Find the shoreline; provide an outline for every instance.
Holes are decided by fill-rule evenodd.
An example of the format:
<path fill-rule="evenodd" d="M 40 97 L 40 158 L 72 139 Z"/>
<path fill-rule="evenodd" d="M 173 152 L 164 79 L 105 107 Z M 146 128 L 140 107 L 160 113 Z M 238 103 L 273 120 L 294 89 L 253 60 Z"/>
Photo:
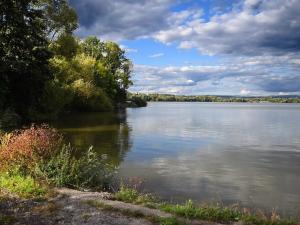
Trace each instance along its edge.
<path fill-rule="evenodd" d="M 166 224 L 221 225 L 230 224 L 237 225 L 246 224 L 279 225 L 296 225 L 300 223 L 290 219 L 288 220 L 282 219 L 273 211 L 269 217 L 261 212 L 257 214 L 251 214 L 251 212 L 235 208 L 212 206 L 198 206 L 189 200 L 185 204 L 177 205 L 161 202 L 156 199 L 150 194 L 142 194 L 133 189 L 123 187 L 117 193 L 86 191 L 82 191 L 66 188 L 56 188 L 50 189 L 51 194 L 45 198 L 37 199 L 22 199 L 8 192 L 0 198 L 0 224 L 22 224 L 27 225 L 37 224 L 41 225 L 56 224 L 67 224 L 80 225 L 84 223 L 89 225 L 102 224 L 112 224 L 116 225 L 135 224 L 159 224 L 163 225 Z"/>

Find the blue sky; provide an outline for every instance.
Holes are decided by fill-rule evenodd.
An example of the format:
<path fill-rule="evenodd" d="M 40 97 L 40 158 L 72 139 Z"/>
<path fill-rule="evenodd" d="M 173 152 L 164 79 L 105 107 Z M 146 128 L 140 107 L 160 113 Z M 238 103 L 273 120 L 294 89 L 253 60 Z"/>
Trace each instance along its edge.
<path fill-rule="evenodd" d="M 84 38 L 90 35 L 95 35 L 103 40 L 112 40 L 118 42 L 132 61 L 134 65 L 133 76 L 134 85 L 129 90 L 133 92 L 185 94 L 190 95 L 198 94 L 229 95 L 281 95 L 300 94 L 300 0 L 162 0 L 70 0 L 70 4 L 78 11 L 80 25 L 76 32 L 79 37 Z"/>

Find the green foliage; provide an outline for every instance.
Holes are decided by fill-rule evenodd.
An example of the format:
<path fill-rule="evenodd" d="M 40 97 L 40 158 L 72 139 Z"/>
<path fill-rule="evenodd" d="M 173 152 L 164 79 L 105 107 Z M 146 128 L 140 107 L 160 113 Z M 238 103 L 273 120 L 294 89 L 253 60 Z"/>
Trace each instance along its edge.
<path fill-rule="evenodd" d="M 76 42 L 76 40 L 69 35 L 65 35 L 53 42 L 51 47 L 56 54 L 57 55 L 50 60 L 51 70 L 55 78 L 61 86 L 68 87 L 68 90 L 72 90 L 73 98 L 70 104 L 68 104 L 69 108 L 72 109 L 84 111 L 110 111 L 119 102 L 125 101 L 126 91 L 131 83 L 130 79 L 131 67 L 130 61 L 125 57 L 124 52 L 115 43 L 109 42 L 102 42 L 95 37 L 88 37 L 83 43 L 66 46 L 70 41 L 64 41 L 70 38 Z M 67 51 L 63 54 L 60 49 Z M 74 52 L 71 51 L 73 48 Z"/>
<path fill-rule="evenodd" d="M 157 202 L 157 200 L 153 195 L 149 194 L 143 194 L 139 193 L 136 189 L 126 187 L 123 185 L 122 184 L 119 191 L 115 193 L 115 197 L 117 200 L 129 203 L 132 203 L 145 205 L 151 207 Z"/>
<path fill-rule="evenodd" d="M 53 119 L 57 117 L 59 113 L 63 112 L 65 110 L 69 107 L 73 100 L 74 96 L 74 92 L 71 87 L 67 85 L 63 85 L 56 80 L 51 80 L 53 81 L 50 81 L 45 84 L 45 88 L 42 96 L 41 97 L 41 103 L 39 109 L 40 110 L 32 111 L 31 116 L 34 120 L 43 121 L 49 119 Z"/>
<path fill-rule="evenodd" d="M 50 183 L 56 186 L 61 187 L 84 188 L 92 188 L 100 190 L 107 190 L 109 187 L 109 183 L 114 173 L 114 169 L 107 164 L 93 151 L 92 146 L 84 155 L 79 158 L 77 158 L 73 155 L 74 151 L 70 145 L 64 145 L 60 151 L 49 160 L 40 161 L 37 165 L 35 172 L 37 176 L 46 179 Z"/>
<path fill-rule="evenodd" d="M 115 194 L 116 199 L 124 202 L 133 203 L 138 199 L 139 195 L 139 194 L 135 189 L 127 188 L 121 185 L 121 187 L 119 191 Z"/>
<path fill-rule="evenodd" d="M 74 90 L 75 96 L 73 102 L 73 107 L 79 110 L 84 111 L 108 111 L 112 110 L 113 107 L 110 100 L 109 99 L 106 95 L 101 88 L 97 87 L 93 84 L 90 82 L 85 82 L 81 79 L 76 81 L 72 84 L 72 89 Z"/>
<path fill-rule="evenodd" d="M 42 94 L 45 82 L 50 79 L 50 75 L 48 67 L 48 60 L 50 56 L 48 49 L 48 42 L 44 31 L 45 29 L 43 11 L 35 6 L 36 0 L 30 0 L 22 1 L 16 0 L 2 0 L 0 6 L 0 86 L 1 91 L 0 104 L 0 112 L 8 108 L 12 108 L 20 115 L 24 118 L 28 117 L 29 109 L 36 108 L 39 103 L 39 98 Z"/>
<path fill-rule="evenodd" d="M 58 56 L 56 56 L 50 60 L 50 64 L 53 75 L 54 73 L 54 78 L 62 85 L 69 85 L 76 81 L 77 80 L 82 79 L 85 81 L 91 81 L 93 80 L 93 76 L 95 60 L 93 58 L 86 56 L 82 54 L 80 54 L 70 60 L 68 60 L 64 57 Z"/>
<path fill-rule="evenodd" d="M 57 116 L 60 112 L 73 110 L 96 111 L 108 111 L 126 100 L 126 91 L 132 83 L 130 79 L 132 64 L 125 56 L 125 52 L 114 42 L 103 42 L 95 37 L 90 37 L 82 42 L 71 33 L 78 27 L 76 12 L 69 5 L 67 0 L 28 0 L 24 1 L 10 0 L 3 0 L 0 5 L 0 116 L 5 119 L 10 118 L 3 112 L 10 110 L 26 120 L 43 120 Z"/>
<path fill-rule="evenodd" d="M 91 37 L 87 37 L 83 43 L 81 45 L 83 52 L 87 55 L 93 58 L 98 59 L 102 58 L 103 57 L 104 43 L 100 41 L 97 37 L 93 36 L 89 36 Z"/>
<path fill-rule="evenodd" d="M 70 7 L 67 0 L 38 0 L 38 5 L 43 8 L 43 9 L 45 17 L 44 23 L 45 22 L 47 28 L 46 31 L 49 36 L 50 34 L 52 41 L 58 34 L 58 36 L 65 33 L 70 34 L 78 27 L 78 20 L 76 12 L 73 8 Z"/>
<path fill-rule="evenodd" d="M 147 105 L 147 101 L 143 98 L 137 95 L 133 96 L 132 96 L 129 98 L 128 99 L 130 103 L 129 102 L 129 107 L 146 107 Z"/>
<path fill-rule="evenodd" d="M 111 166 L 94 151 L 92 147 L 80 157 L 75 157 L 75 150 L 69 145 L 65 145 L 60 134 L 56 130 L 45 126 L 40 127 L 32 126 L 31 128 L 11 133 L 3 134 L 0 138 L 0 174 L 3 179 L 0 182 L 0 188 L 6 188 L 15 193 L 21 194 L 26 192 L 36 194 L 41 186 L 32 179 L 41 180 L 52 185 L 62 187 L 85 188 L 92 188 L 98 190 L 107 190 L 111 179 L 116 169 Z M 15 182 L 21 182 L 17 186 Z"/>
<path fill-rule="evenodd" d="M 242 215 L 241 213 L 228 208 L 212 207 L 198 207 L 190 200 L 183 205 L 179 205 L 163 204 L 161 207 L 164 211 L 172 213 L 189 218 L 196 219 L 219 221 L 225 221 L 223 222 L 232 221 L 238 221 L 241 219 Z"/>
<path fill-rule="evenodd" d="M 126 91 L 132 83 L 131 78 L 131 73 L 132 65 L 130 61 L 126 58 L 125 53 L 116 43 L 112 42 L 102 42 L 95 37 L 88 37 L 82 44 L 82 51 L 87 55 L 91 57 L 95 58 L 96 62 L 95 64 L 94 79 L 96 85 L 102 88 L 111 99 L 115 102 L 124 102 L 126 99 Z"/>
<path fill-rule="evenodd" d="M 54 53 L 55 55 L 59 56 L 63 56 L 67 59 L 71 59 L 76 56 L 79 46 L 78 42 L 74 36 L 70 34 L 66 33 L 61 33 L 63 34 L 59 35 L 57 39 L 50 44 L 50 48 Z"/>
<path fill-rule="evenodd" d="M 84 111 L 109 111 L 113 109 L 112 101 L 108 97 L 106 93 L 100 87 L 95 85 L 94 78 L 94 69 L 95 59 L 91 57 L 81 54 L 77 54 L 73 59 L 68 60 L 64 57 L 54 57 L 50 62 L 51 68 L 59 86 L 62 91 L 57 93 L 66 94 L 67 98 L 64 103 L 57 106 L 62 106 L 57 112 L 63 111 L 64 107 L 65 108 L 74 109 Z M 55 110 L 55 105 L 58 103 L 50 99 L 60 99 L 60 96 L 54 97 L 49 98 L 49 105 L 53 106 L 53 110 Z M 56 92 L 51 92 L 55 95 Z"/>
<path fill-rule="evenodd" d="M 43 197 L 47 192 L 47 187 L 43 186 L 37 182 L 30 176 L 23 175 L 18 168 L 12 168 L 10 171 L 6 172 L 1 172 L 0 175 L 0 189 L 5 189 L 12 193 L 14 193 L 23 198 L 36 198 Z"/>
<path fill-rule="evenodd" d="M 269 219 L 264 216 L 264 217 L 257 215 L 245 214 L 236 209 L 232 208 L 211 206 L 197 206 L 190 200 L 185 203 L 186 204 L 180 205 L 166 204 L 161 204 L 160 207 L 162 210 L 176 215 L 185 217 L 191 219 L 197 219 L 210 221 L 223 222 L 227 223 L 237 221 L 242 221 L 246 224 L 253 225 L 253 224 L 262 225 L 292 225 L 292 224 L 296 225 L 296 222 L 288 220 L 282 220 L 278 217 L 272 217 Z"/>

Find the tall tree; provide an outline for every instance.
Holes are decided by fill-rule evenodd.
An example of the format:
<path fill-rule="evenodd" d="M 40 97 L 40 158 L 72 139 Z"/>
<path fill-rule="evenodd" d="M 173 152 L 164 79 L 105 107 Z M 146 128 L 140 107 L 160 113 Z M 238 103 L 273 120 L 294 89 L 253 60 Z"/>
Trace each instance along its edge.
<path fill-rule="evenodd" d="M 78 18 L 75 10 L 69 5 L 68 0 L 39 0 L 38 2 L 39 6 L 43 9 L 45 16 L 45 23 L 47 26 L 47 32 L 51 40 L 53 40 L 65 33 L 70 35 L 78 26 Z"/>
<path fill-rule="evenodd" d="M 132 65 L 131 61 L 125 56 L 125 51 L 120 48 L 116 43 L 112 42 L 102 42 L 97 38 L 92 36 L 87 38 L 82 44 L 82 48 L 84 53 L 96 59 L 96 63 L 95 80 L 96 84 L 104 89 L 108 96 L 115 102 L 124 102 L 126 98 L 126 94 L 127 90 L 132 83 L 131 79 Z"/>
<path fill-rule="evenodd" d="M 37 0 L 1 0 L 0 5 L 0 86 L 1 102 L 0 106 L 2 111 L 7 108 L 13 108 L 19 114 L 24 117 L 28 117 L 31 110 L 37 107 L 41 95 L 43 91 L 45 82 L 51 77 L 48 68 L 48 60 L 50 56 L 47 39 L 46 28 L 43 11 L 37 6 Z"/>

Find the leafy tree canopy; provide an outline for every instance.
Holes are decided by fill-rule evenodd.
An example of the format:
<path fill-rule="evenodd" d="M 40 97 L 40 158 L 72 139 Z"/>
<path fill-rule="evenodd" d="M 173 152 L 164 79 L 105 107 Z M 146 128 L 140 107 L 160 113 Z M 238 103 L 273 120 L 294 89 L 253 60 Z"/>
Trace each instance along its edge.
<path fill-rule="evenodd" d="M 132 83 L 131 78 L 132 65 L 122 49 L 115 42 L 104 42 L 93 36 L 82 40 L 74 36 L 73 32 L 78 26 L 76 12 L 70 7 L 67 0 L 1 0 L 0 5 L 0 117 L 10 113 L 2 113 L 8 110 L 16 113 L 24 119 L 46 119 L 66 110 L 102 111 L 111 110 L 126 100 L 127 90 Z"/>
<path fill-rule="evenodd" d="M 36 6 L 37 1 L 31 0 L 2 0 L 0 4 L 0 72 L 1 105 L 2 109 L 8 107 L 12 108 L 21 115 L 27 116 L 31 108 L 37 106 L 39 101 L 39 97 L 43 91 L 44 83 L 51 77 L 48 68 L 48 60 L 50 57 L 50 53 L 48 50 L 48 42 L 44 31 L 45 28 L 43 11 Z"/>

